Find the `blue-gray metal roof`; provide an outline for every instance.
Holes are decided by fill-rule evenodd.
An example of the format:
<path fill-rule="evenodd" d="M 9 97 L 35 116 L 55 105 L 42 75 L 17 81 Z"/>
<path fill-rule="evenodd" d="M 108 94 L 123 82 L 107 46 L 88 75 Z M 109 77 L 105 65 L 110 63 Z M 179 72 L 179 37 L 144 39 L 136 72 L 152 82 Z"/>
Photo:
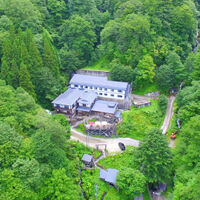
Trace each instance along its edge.
<path fill-rule="evenodd" d="M 97 97 L 98 96 L 97 93 L 96 93 L 93 91 L 86 91 L 82 93 L 79 100 L 78 99 L 78 103 L 86 104 L 90 104 L 89 105 L 93 103 Z"/>
<path fill-rule="evenodd" d="M 116 185 L 116 181 L 117 175 L 119 171 L 116 169 L 108 169 L 107 175 L 105 179 L 106 182 Z"/>
<path fill-rule="evenodd" d="M 91 162 L 93 158 L 93 156 L 86 154 L 84 154 L 82 158 L 82 161 L 87 162 Z"/>
<path fill-rule="evenodd" d="M 107 171 L 106 171 L 102 169 L 100 169 L 100 178 L 104 180 L 105 180 L 105 179 L 107 175 Z"/>
<path fill-rule="evenodd" d="M 127 82 L 111 81 L 107 79 L 107 77 L 90 76 L 88 75 L 74 74 L 74 75 L 70 81 L 70 84 L 81 85 L 91 86 L 105 88 L 115 89 L 122 90 L 126 90 L 128 85 L 130 85 Z"/>
<path fill-rule="evenodd" d="M 80 107 L 80 106 L 76 109 L 79 111 L 90 112 L 91 108 L 87 107 Z"/>
<path fill-rule="evenodd" d="M 69 88 L 69 89 L 60 95 L 54 100 L 53 99 L 52 103 L 62 105 L 73 105 L 80 97 L 84 92 L 83 90 L 75 89 L 73 89 Z"/>
<path fill-rule="evenodd" d="M 116 112 L 117 107 L 118 103 L 116 102 L 107 101 L 101 100 L 97 100 L 94 104 L 92 108 L 92 111 L 101 112 L 113 114 Z"/>

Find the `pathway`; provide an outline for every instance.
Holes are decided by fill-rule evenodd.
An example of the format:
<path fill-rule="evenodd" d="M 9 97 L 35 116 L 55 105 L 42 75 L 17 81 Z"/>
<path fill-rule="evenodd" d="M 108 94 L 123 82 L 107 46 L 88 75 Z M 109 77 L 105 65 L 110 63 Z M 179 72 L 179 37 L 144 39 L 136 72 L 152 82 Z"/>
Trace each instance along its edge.
<path fill-rule="evenodd" d="M 138 140 L 133 139 L 129 138 L 111 138 L 107 139 L 95 137 L 90 137 L 92 136 L 85 135 L 76 130 L 72 127 L 71 128 L 71 139 L 74 140 L 78 141 L 87 146 L 94 148 L 96 148 L 96 145 L 99 144 L 106 144 L 108 152 L 119 152 L 121 151 L 118 144 L 120 142 L 124 143 L 126 145 L 130 145 L 136 147 L 138 147 L 140 141 Z M 104 148 L 103 145 L 102 147 Z"/>
<path fill-rule="evenodd" d="M 77 141 L 78 141 L 87 146 L 94 148 L 96 148 L 96 145 L 101 144 L 105 144 L 107 145 L 107 149 L 109 153 L 114 152 L 119 152 L 121 151 L 118 144 L 120 142 L 124 143 L 126 145 L 130 145 L 138 148 L 140 141 L 135 139 L 129 138 L 111 138 L 107 139 L 103 138 L 93 137 L 86 135 L 83 134 L 72 127 L 71 128 L 71 139 Z M 168 105 L 166 115 L 163 124 L 161 128 L 163 130 L 163 134 L 167 134 L 166 133 L 170 125 L 170 122 L 173 115 L 173 104 L 176 97 L 175 96 L 171 96 L 168 100 Z M 175 141 L 171 141 L 169 146 L 172 147 L 173 147 L 174 143 L 173 142 Z M 141 96 L 137 95 L 138 98 L 144 98 Z"/>
<path fill-rule="evenodd" d="M 165 134 L 167 133 L 168 127 L 169 129 L 171 119 L 173 115 L 173 105 L 176 97 L 174 96 L 170 96 L 170 98 L 168 100 L 168 105 L 166 115 L 163 123 L 161 129 L 163 130 L 162 133 Z"/>

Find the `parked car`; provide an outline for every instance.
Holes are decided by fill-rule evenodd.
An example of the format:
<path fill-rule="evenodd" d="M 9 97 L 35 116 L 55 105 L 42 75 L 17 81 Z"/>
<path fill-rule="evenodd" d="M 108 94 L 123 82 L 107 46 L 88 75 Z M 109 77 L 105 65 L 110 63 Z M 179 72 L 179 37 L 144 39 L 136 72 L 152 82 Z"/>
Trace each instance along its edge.
<path fill-rule="evenodd" d="M 124 144 L 120 142 L 118 144 L 121 150 L 124 151 L 126 148 Z"/>

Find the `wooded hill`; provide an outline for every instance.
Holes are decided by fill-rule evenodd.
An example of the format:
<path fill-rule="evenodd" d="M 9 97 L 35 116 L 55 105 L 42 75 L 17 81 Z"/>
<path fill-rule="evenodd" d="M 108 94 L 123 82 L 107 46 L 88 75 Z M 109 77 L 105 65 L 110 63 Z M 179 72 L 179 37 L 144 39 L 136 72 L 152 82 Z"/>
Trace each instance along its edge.
<path fill-rule="evenodd" d="M 78 170 L 76 161 L 80 159 L 78 155 L 79 150 L 71 151 L 68 143 L 69 133 L 65 130 L 68 124 L 59 116 L 54 119 L 46 114 L 41 107 L 51 109 L 51 101 L 67 87 L 69 78 L 75 70 L 88 66 L 106 66 L 110 71 L 110 79 L 131 82 L 133 87 L 141 90 L 149 85 L 156 85 L 162 93 L 168 94 L 171 88 L 179 88 L 180 83 L 184 80 L 184 89 L 178 94 L 177 101 L 178 106 L 177 115 L 181 120 L 182 124 L 179 141 L 174 151 L 173 166 L 171 172 L 171 182 L 175 173 L 173 199 L 178 200 L 199 200 L 200 176 L 199 166 L 200 162 L 199 148 L 200 144 L 200 129 L 199 125 L 200 103 L 200 54 L 198 48 L 193 51 L 197 44 L 199 16 L 199 1 L 191 0 L 77 0 L 0 0 L 0 79 L 4 80 L 0 82 L 0 199 L 52 199 L 83 199 L 77 182 Z M 59 186 L 55 187 L 60 182 Z"/>

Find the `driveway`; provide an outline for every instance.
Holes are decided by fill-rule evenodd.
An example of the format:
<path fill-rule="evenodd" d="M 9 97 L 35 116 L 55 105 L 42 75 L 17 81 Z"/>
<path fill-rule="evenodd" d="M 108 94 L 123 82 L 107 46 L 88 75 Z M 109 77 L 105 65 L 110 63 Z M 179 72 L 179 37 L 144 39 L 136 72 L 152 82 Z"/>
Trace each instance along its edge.
<path fill-rule="evenodd" d="M 173 115 L 173 105 L 176 97 L 175 96 L 171 96 L 168 100 L 168 105 L 166 114 L 163 124 L 161 128 L 163 130 L 162 133 L 165 134 L 167 133 L 168 127 L 169 129 L 171 119 Z"/>
<path fill-rule="evenodd" d="M 138 148 L 140 141 L 135 139 L 129 138 L 111 138 L 107 139 L 103 138 L 93 137 L 85 135 L 71 127 L 71 139 L 77 141 L 78 141 L 85 145 L 90 147 L 95 148 L 99 145 L 99 149 L 104 149 L 106 144 L 106 147 L 109 153 L 114 152 L 119 152 L 121 151 L 118 145 L 119 142 L 121 142 L 125 144 L 126 145 L 130 145 Z M 163 124 L 161 128 L 164 131 L 161 133 L 166 134 L 167 131 L 170 125 L 170 122 L 173 115 L 173 104 L 176 97 L 172 96 L 168 99 L 168 105 L 166 115 Z M 134 95 L 134 98 L 141 99 L 147 99 L 147 97 L 140 96 L 138 95 Z M 170 143 L 169 147 L 173 147 L 175 145 Z"/>
<path fill-rule="evenodd" d="M 118 145 L 119 142 L 121 142 L 125 144 L 126 145 L 130 145 L 136 147 L 138 147 L 140 141 L 138 140 L 133 139 L 129 138 L 111 138 L 107 139 L 94 137 L 88 136 L 83 134 L 76 130 L 72 127 L 71 128 L 71 139 L 77 141 L 78 141 L 85 145 L 90 147 L 95 148 L 99 145 L 99 149 L 104 149 L 104 145 L 108 146 L 106 147 L 109 153 L 114 152 L 119 152 L 121 151 Z M 102 143 L 102 147 L 101 145 Z"/>

